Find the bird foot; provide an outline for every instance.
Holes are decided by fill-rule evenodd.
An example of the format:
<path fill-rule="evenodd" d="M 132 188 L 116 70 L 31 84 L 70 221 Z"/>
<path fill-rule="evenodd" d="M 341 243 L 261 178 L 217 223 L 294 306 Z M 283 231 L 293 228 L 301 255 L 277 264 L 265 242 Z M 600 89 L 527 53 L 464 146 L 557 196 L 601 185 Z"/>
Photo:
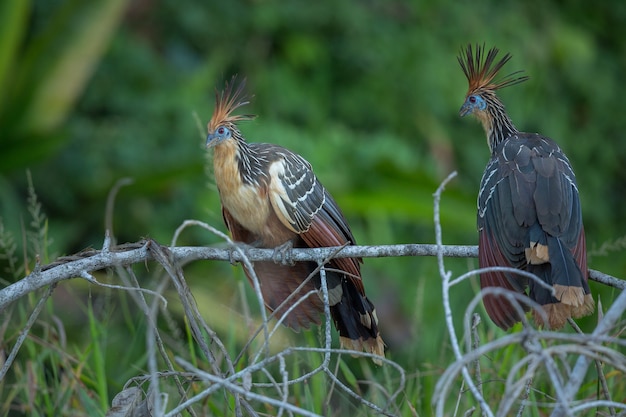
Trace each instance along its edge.
<path fill-rule="evenodd" d="M 294 266 L 295 264 L 292 258 L 292 254 L 293 242 L 290 240 L 275 248 L 272 258 L 274 263 L 283 265 L 288 266 Z"/>
<path fill-rule="evenodd" d="M 244 252 L 244 254 L 246 253 L 248 249 L 254 248 L 256 247 L 253 242 L 253 244 L 248 244 L 241 242 L 233 242 L 233 244 L 232 245 L 228 247 L 229 260 L 230 264 L 234 266 L 241 261 L 237 260 L 236 261 L 234 254 L 240 250 Z"/>

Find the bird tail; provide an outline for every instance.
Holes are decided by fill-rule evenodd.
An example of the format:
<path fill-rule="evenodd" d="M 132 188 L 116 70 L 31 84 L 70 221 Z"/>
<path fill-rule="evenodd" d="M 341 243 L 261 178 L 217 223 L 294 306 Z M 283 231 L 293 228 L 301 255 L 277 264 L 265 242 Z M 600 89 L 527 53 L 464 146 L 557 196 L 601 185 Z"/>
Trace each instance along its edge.
<path fill-rule="evenodd" d="M 384 350 L 385 346 L 378 329 L 378 320 L 374 306 L 368 298 L 358 290 L 356 286 L 347 278 L 343 274 L 327 271 L 327 278 L 329 293 L 329 302 L 331 315 L 339 334 L 342 348 L 364 351 L 384 357 Z M 379 365 L 383 363 L 374 357 L 373 361 Z"/>
<path fill-rule="evenodd" d="M 319 317 L 324 308 L 319 272 L 302 287 L 299 277 L 310 275 L 318 267 L 314 262 L 300 262 L 293 266 L 284 266 L 271 262 L 255 262 L 254 269 L 261 285 L 261 289 L 266 306 L 278 317 L 285 315 L 282 323 L 296 331 L 302 328 L 308 328 L 311 323 L 320 324 Z M 326 272 L 330 314 L 339 333 L 341 345 L 349 349 L 357 350 L 384 356 L 384 343 L 379 333 L 375 307 L 346 274 L 330 268 Z M 381 364 L 381 360 L 373 359 L 376 364 Z M 252 281 L 247 269 L 248 278 Z M 307 294 L 311 296 L 302 297 Z"/>
<path fill-rule="evenodd" d="M 541 313 L 535 311 L 534 314 L 536 322 L 554 329 L 562 328 L 569 317 L 578 318 L 592 313 L 594 309 L 594 302 L 587 281 L 586 263 L 581 263 L 584 268 L 584 272 L 577 262 L 572 251 L 565 246 L 561 239 L 547 235 L 547 245 L 549 257 L 549 262 L 540 264 L 528 264 L 528 270 L 536 275 L 552 287 L 552 291 L 531 280 L 530 285 L 530 297 L 542 306 L 548 319 L 546 323 Z"/>

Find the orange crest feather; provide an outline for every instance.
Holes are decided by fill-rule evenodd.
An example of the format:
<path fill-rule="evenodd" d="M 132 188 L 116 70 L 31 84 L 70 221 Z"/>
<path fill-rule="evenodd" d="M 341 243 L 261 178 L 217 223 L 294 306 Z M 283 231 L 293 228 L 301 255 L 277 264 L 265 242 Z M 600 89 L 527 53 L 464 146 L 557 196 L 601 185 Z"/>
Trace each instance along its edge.
<path fill-rule="evenodd" d="M 212 132 L 221 125 L 228 123 L 234 124 L 239 121 L 255 119 L 255 115 L 246 114 L 240 115 L 234 115 L 232 114 L 236 109 L 250 103 L 244 92 L 246 81 L 245 77 L 234 89 L 237 77 L 235 74 L 230 82 L 226 81 L 225 88 L 221 92 L 216 89 L 216 102 L 214 112 L 208 124 L 208 131 Z"/>
<path fill-rule="evenodd" d="M 524 71 L 517 71 L 510 74 L 497 81 L 493 81 L 502 67 L 511 59 L 511 54 L 507 53 L 494 65 L 495 60 L 499 50 L 494 47 L 489 50 L 485 58 L 483 58 L 485 49 L 484 45 L 476 45 L 476 54 L 473 53 L 472 45 L 469 43 L 465 51 L 461 50 L 458 60 L 467 79 L 469 84 L 468 95 L 476 92 L 480 90 L 489 90 L 493 91 L 526 81 L 530 77 L 526 76 L 515 77 Z"/>

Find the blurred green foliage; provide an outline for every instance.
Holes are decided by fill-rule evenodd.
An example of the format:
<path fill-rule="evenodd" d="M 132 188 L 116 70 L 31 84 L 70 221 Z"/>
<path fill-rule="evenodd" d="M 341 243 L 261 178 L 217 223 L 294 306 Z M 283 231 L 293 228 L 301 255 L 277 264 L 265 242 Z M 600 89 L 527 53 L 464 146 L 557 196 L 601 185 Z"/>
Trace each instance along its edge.
<path fill-rule="evenodd" d="M 500 94 L 519 129 L 540 132 L 561 143 L 577 172 L 592 268 L 624 278 L 626 258 L 620 244 L 604 255 L 595 249 L 626 235 L 626 218 L 623 213 L 626 191 L 626 154 L 623 74 L 626 67 L 626 1 L 500 2 L 346 0 L 311 2 L 288 0 L 239 0 L 204 2 L 188 0 L 96 0 L 5 0 L 0 7 L 0 215 L 5 228 L 20 238 L 28 193 L 27 169 L 49 221 L 48 234 L 52 240 L 51 254 L 68 254 L 103 241 L 106 196 L 118 180 L 129 177 L 135 182 L 119 191 L 112 218 L 117 241 L 138 241 L 143 235 L 168 243 L 176 227 L 186 218 L 200 219 L 224 230 L 217 193 L 212 185 L 210 164 L 203 149 L 205 126 L 212 112 L 214 91 L 235 73 L 247 77 L 249 93 L 255 95 L 249 109 L 260 117 L 241 126 L 247 140 L 273 142 L 292 149 L 307 158 L 348 217 L 361 244 L 433 243 L 432 195 L 441 179 L 454 169 L 460 173 L 444 194 L 441 210 L 445 244 L 476 244 L 475 195 L 489 153 L 479 124 L 457 117 L 467 86 L 455 58 L 461 47 L 469 42 L 487 43 L 514 55 L 506 70 L 524 69 L 532 79 Z M 442 366 L 443 327 L 439 283 L 434 259 L 368 259 L 363 273 L 370 298 L 376 303 L 392 356 L 399 356 L 408 367 Z M 191 266 L 188 273 L 195 292 L 237 291 L 231 277 L 242 272 L 221 264 L 206 262 Z M 208 245 L 219 240 L 200 231 L 185 232 L 180 244 Z M 472 260 L 449 260 L 447 266 L 458 274 L 476 266 Z M 469 283 L 454 295 L 462 307 L 477 289 Z M 613 293 L 592 283 L 592 290 L 605 294 L 603 301 L 609 304 Z"/>

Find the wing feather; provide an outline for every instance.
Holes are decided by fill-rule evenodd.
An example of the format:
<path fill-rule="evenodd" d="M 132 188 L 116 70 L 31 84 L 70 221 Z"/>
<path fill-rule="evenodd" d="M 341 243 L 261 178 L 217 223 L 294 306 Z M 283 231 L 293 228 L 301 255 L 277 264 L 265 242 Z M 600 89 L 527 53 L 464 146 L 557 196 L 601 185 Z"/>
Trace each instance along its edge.
<path fill-rule="evenodd" d="M 309 247 L 324 247 L 341 246 L 347 244 L 355 244 L 355 239 L 351 232 L 347 222 L 337 204 L 315 175 L 309 163 L 298 155 L 283 149 L 279 157 L 270 164 L 270 200 L 277 216 L 284 225 L 299 235 Z M 360 275 L 360 259 L 350 258 L 332 259 L 330 264 L 334 268 L 344 270 L 360 291 L 364 294 L 364 290 Z"/>
<path fill-rule="evenodd" d="M 481 267 L 500 265 L 532 270 L 549 284 L 557 284 L 570 288 L 582 287 L 586 295 L 590 293 L 586 280 L 587 274 L 584 235 L 580 205 L 575 177 L 568 160 L 554 142 L 537 134 L 518 133 L 508 138 L 499 145 L 483 176 L 478 201 L 478 224 L 480 233 L 479 256 Z M 515 312 L 506 300 L 485 296 L 485 306 L 491 317 L 500 327 L 507 328 L 515 322 Z M 528 281 L 523 277 L 502 273 L 481 274 L 482 287 L 495 286 L 524 292 Z M 548 249 L 550 269 L 533 258 L 533 265 L 528 265 L 526 249 L 531 247 L 531 242 L 539 243 Z M 559 302 L 548 294 L 536 298 L 540 291 L 533 287 L 530 295 L 541 303 Z"/>
<path fill-rule="evenodd" d="M 317 179 L 309 163 L 298 155 L 283 150 L 275 155 L 280 156 L 269 165 L 270 183 L 270 201 L 277 215 L 286 227 L 298 234 L 305 232 L 309 229 L 313 218 L 323 205 L 325 196 L 323 188 Z"/>
<path fill-rule="evenodd" d="M 491 294 L 486 294 L 483 298 L 483 303 L 488 314 L 494 323 L 505 330 L 513 326 L 516 322 L 520 321 L 518 311 L 505 297 Z M 511 266 L 504 255 L 499 249 L 492 235 L 483 230 L 479 234 L 479 266 L 483 268 L 497 266 Z M 523 293 L 523 290 L 513 285 L 514 280 L 505 273 L 501 272 L 493 271 L 481 274 L 480 278 L 481 288 L 496 287 L 515 292 Z M 527 310 L 527 306 L 523 304 L 522 309 Z"/>

